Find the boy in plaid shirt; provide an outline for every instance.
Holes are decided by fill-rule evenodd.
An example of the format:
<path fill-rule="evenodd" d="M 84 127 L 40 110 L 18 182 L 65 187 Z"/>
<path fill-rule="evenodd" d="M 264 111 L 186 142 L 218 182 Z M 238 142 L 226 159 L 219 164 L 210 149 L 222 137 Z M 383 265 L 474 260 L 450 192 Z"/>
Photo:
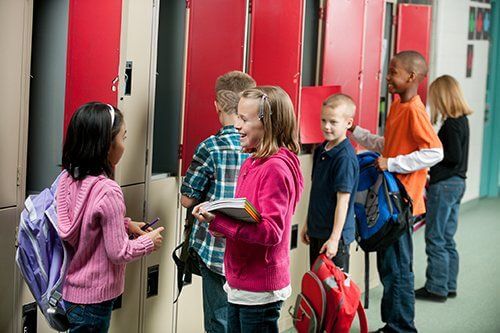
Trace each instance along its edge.
<path fill-rule="evenodd" d="M 218 133 L 209 137 L 198 145 L 181 188 L 181 204 L 189 209 L 199 202 L 217 200 L 223 198 L 233 198 L 239 170 L 241 165 L 248 155 L 241 153 L 240 136 L 234 127 L 237 116 L 237 107 L 240 93 L 245 90 L 256 86 L 255 81 L 248 75 L 239 71 L 231 71 L 217 78 L 215 88 L 216 95 L 215 106 L 219 120 L 222 126 Z M 208 232 L 206 223 L 195 223 L 190 236 L 190 246 L 198 256 L 202 278 L 203 292 L 204 321 L 205 331 L 209 333 L 226 332 L 227 322 L 227 296 L 223 288 L 225 281 L 223 267 L 225 244 L 225 239 L 213 236 Z"/>

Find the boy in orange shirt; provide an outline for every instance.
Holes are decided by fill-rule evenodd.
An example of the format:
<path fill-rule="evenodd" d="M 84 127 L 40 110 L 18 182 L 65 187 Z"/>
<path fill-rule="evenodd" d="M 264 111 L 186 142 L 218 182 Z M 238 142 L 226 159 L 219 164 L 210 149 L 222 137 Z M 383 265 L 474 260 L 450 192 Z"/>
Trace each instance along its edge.
<path fill-rule="evenodd" d="M 443 159 L 443 151 L 441 143 L 432 126 L 424 105 L 417 93 L 419 84 L 425 77 L 427 73 L 427 64 L 422 55 L 414 51 L 404 51 L 395 55 L 391 60 L 387 77 L 388 89 L 391 94 L 395 94 L 387 119 L 384 137 L 375 135 L 366 130 L 354 125 L 350 129 L 352 133 L 351 137 L 366 148 L 380 152 L 381 156 L 377 161 L 377 167 L 381 170 L 386 170 L 395 173 L 406 189 L 413 201 L 413 216 L 425 213 L 423 194 L 426 181 L 427 169 Z M 417 332 L 414 322 L 414 311 L 415 297 L 414 293 L 413 248 L 410 229 L 396 241 L 388 247 L 377 252 L 377 267 L 384 290 L 381 305 L 382 320 L 386 325 L 375 332 Z"/>

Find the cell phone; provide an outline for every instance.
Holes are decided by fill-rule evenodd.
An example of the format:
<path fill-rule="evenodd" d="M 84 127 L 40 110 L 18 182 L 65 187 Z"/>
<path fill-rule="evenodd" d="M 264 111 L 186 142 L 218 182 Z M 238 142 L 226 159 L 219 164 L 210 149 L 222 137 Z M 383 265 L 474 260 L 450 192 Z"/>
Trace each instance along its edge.
<path fill-rule="evenodd" d="M 150 222 L 145 224 L 141 229 L 142 231 L 146 231 L 149 227 L 151 227 L 157 223 L 160 219 L 158 216 L 157 218 L 156 218 Z"/>

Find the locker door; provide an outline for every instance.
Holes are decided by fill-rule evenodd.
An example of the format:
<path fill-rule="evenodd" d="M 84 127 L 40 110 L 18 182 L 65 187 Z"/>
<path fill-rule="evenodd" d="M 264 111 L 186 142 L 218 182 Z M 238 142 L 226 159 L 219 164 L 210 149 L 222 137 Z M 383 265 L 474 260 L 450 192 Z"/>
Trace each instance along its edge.
<path fill-rule="evenodd" d="M 432 13 L 432 7 L 427 5 L 420 5 L 400 4 L 398 7 L 398 21 L 396 41 L 396 52 L 407 50 L 414 50 L 420 52 L 425 58 L 429 64 L 430 37 Z M 424 104 L 426 103 L 427 89 L 428 80 L 426 78 L 419 87 L 418 92 Z"/>
<path fill-rule="evenodd" d="M 0 244 L 0 290 L 2 290 L 2 297 L 0 297 L 0 332 L 14 332 L 15 320 L 14 312 L 15 298 L 15 282 L 14 280 L 16 276 L 15 267 L 15 247 L 13 246 L 15 238 L 17 221 L 19 216 L 17 208 L 15 206 L 14 208 L 0 209 L 0 226 L 2 230 L 2 236 L 3 240 Z"/>
<path fill-rule="evenodd" d="M 325 11 L 325 19 L 323 57 L 322 80 L 322 85 L 340 85 L 343 93 L 347 94 L 352 97 L 358 106 L 360 91 L 360 81 L 362 56 L 363 29 L 364 13 L 364 1 L 336 0 L 327 0 Z M 359 118 L 359 112 L 356 116 L 356 122 Z"/>
<path fill-rule="evenodd" d="M 145 182 L 146 149 L 147 145 L 148 125 L 149 89 L 151 54 L 151 45 L 153 18 L 153 0 L 141 1 L 123 1 L 124 12 L 122 53 L 122 77 L 125 82 L 120 83 L 120 100 L 117 104 L 124 115 L 127 131 L 126 149 L 117 169 L 116 180 L 123 186 Z"/>
<path fill-rule="evenodd" d="M 26 3 L 22 1 L 12 0 L 0 2 L 0 72 L 2 76 L 0 83 L 0 100 L 2 102 L 0 117 L 0 207 L 16 206 L 17 186 L 17 171 L 21 127 L 20 122 L 20 117 L 25 105 L 23 103 L 25 83 L 28 69 L 23 68 L 25 56 L 23 52 L 26 41 L 24 37 L 25 32 L 24 27 L 25 23 L 24 19 Z"/>
<path fill-rule="evenodd" d="M 68 42 L 65 112 L 64 130 L 65 131 L 73 113 L 82 104 L 92 101 L 99 101 L 116 105 L 117 101 L 117 82 L 119 67 L 120 39 L 122 7 L 122 0 L 72 0 L 69 5 Z"/>
<path fill-rule="evenodd" d="M 277 85 L 283 88 L 290 96 L 294 105 L 296 114 L 298 109 L 301 78 L 300 78 L 302 55 L 302 45 L 304 4 L 304 0 L 253 0 L 251 11 L 250 61 L 249 70 L 250 75 L 255 79 L 258 85 Z"/>
<path fill-rule="evenodd" d="M 182 173 L 184 175 L 197 145 L 207 137 L 215 133 L 220 128 L 213 102 L 215 98 L 214 88 L 216 78 L 226 72 L 233 70 L 242 70 L 243 66 L 247 5 L 247 0 L 214 0 L 210 1 L 198 0 L 188 1 L 189 21 L 187 48 L 187 56 L 185 106 L 183 126 Z"/>
<path fill-rule="evenodd" d="M 384 8 L 385 4 L 383 0 L 366 0 L 365 5 L 363 55 L 362 81 L 360 94 L 360 98 L 358 106 L 359 124 L 373 133 L 377 133 L 378 122 L 380 89 L 381 81 L 385 79 L 381 77 L 381 64 L 382 42 L 384 15 Z"/>

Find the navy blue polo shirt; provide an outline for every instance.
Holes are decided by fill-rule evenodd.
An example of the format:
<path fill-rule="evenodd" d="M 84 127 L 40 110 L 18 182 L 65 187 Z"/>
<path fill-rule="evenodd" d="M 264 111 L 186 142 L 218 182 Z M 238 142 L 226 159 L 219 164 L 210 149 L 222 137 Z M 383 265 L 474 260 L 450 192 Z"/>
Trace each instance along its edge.
<path fill-rule="evenodd" d="M 326 141 L 314 150 L 314 158 L 312 176 L 312 185 L 310 195 L 307 223 L 308 223 L 308 236 L 320 239 L 328 239 L 332 233 L 335 211 L 337 203 L 337 192 L 345 192 L 351 194 L 346 219 L 342 233 L 342 238 L 345 244 L 350 244 L 355 238 L 354 202 L 358 184 L 359 170 L 359 166 L 355 151 L 350 141 L 347 138 L 327 152 L 325 149 Z"/>

